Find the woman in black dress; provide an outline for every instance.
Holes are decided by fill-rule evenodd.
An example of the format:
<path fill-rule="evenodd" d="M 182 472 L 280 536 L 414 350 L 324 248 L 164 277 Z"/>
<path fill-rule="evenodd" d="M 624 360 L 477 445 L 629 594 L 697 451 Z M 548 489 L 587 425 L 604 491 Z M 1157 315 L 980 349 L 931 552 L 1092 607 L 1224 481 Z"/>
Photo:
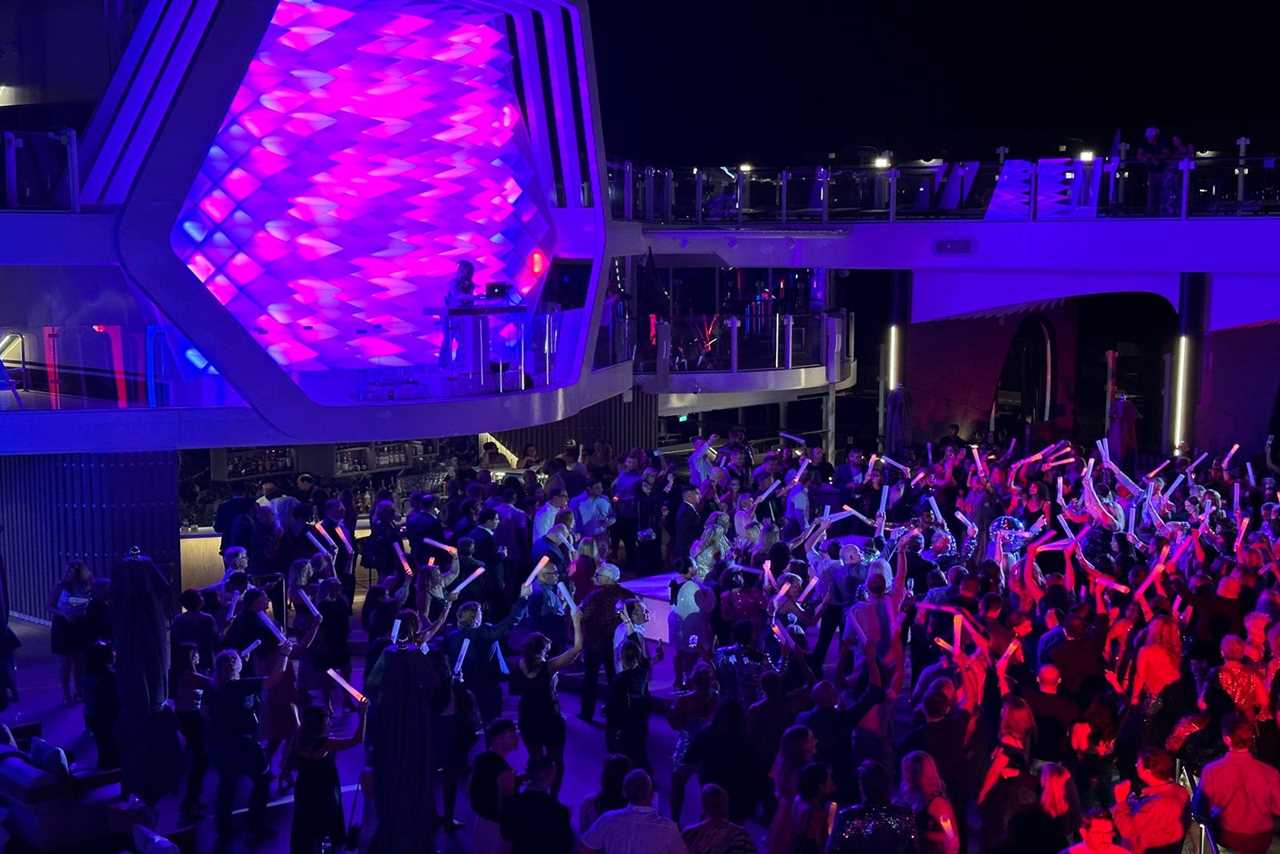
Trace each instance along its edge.
<path fill-rule="evenodd" d="M 574 645 L 554 658 L 547 658 L 552 645 L 546 635 L 535 632 L 526 639 L 521 651 L 521 656 L 510 675 L 513 690 L 520 695 L 518 710 L 519 727 L 530 757 L 547 756 L 556 761 L 556 776 L 552 792 L 557 795 L 564 775 L 563 760 L 566 735 L 565 722 L 561 713 L 556 692 L 558 672 L 573 662 L 583 650 L 581 610 L 575 609 L 572 614 Z"/>
<path fill-rule="evenodd" d="M 80 700 L 83 656 L 92 639 L 86 619 L 94 588 L 94 574 L 85 563 L 77 560 L 70 563 L 65 571 L 62 579 L 52 592 L 49 604 L 52 614 L 51 651 L 61 659 L 60 672 L 64 703 L 71 704 Z"/>
<path fill-rule="evenodd" d="M 338 850 L 343 843 L 345 832 L 340 780 L 336 763 L 337 752 L 362 744 L 368 702 L 358 703 L 356 730 L 347 738 L 336 738 L 330 733 L 330 714 L 325 706 L 309 706 L 303 710 L 300 727 L 288 762 L 297 773 L 290 846 L 291 854 L 317 854 L 326 838 L 332 845 L 332 850 Z"/>

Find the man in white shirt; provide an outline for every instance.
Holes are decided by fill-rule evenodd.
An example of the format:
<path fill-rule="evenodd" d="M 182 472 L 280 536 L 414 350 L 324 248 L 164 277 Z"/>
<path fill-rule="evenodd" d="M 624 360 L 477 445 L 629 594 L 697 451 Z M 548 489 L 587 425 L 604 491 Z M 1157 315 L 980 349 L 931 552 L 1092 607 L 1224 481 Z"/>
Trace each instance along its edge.
<path fill-rule="evenodd" d="M 556 518 L 559 513 L 566 509 L 569 500 L 567 495 L 562 489 L 553 488 L 549 491 L 546 501 L 534 514 L 532 538 L 535 542 L 545 536 L 556 522 Z"/>
<path fill-rule="evenodd" d="M 659 815 L 653 805 L 653 785 L 648 773 L 639 768 L 628 773 L 624 779 L 622 789 L 629 805 L 621 809 L 606 812 L 597 819 L 582 837 L 579 848 L 583 852 L 603 852 L 607 854 L 688 854 L 676 822 Z"/>

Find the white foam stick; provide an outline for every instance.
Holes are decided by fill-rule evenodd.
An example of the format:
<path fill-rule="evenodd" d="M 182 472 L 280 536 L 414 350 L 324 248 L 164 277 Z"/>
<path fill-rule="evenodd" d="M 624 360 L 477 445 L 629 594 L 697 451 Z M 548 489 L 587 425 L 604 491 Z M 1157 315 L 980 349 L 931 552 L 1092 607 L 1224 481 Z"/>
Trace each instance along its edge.
<path fill-rule="evenodd" d="M 1127 533 L 1133 533 L 1136 519 L 1136 503 L 1129 506 L 1127 517 Z"/>
<path fill-rule="evenodd" d="M 1256 488 L 1256 481 L 1253 467 L 1251 462 L 1246 462 L 1246 470 L 1250 486 Z"/>
<path fill-rule="evenodd" d="M 759 495 L 755 500 L 755 504 L 760 504 L 767 500 L 770 495 L 778 488 L 782 481 L 775 479 L 764 492 Z"/>
<path fill-rule="evenodd" d="M 306 531 L 306 536 L 317 552 L 323 553 L 327 554 L 329 550 L 320 542 L 311 530 Z"/>
<path fill-rule="evenodd" d="M 1109 462 L 1109 458 L 1104 440 L 1099 439 L 1095 441 L 1096 447 L 1103 462 L 1104 466 Z"/>
<path fill-rule="evenodd" d="M 354 549 L 343 527 L 337 526 L 335 531 L 341 541 L 343 546 L 349 554 L 354 554 Z"/>
<path fill-rule="evenodd" d="M 577 613 L 578 607 L 564 582 L 559 580 L 556 585 L 558 592 L 565 602 L 571 613 Z"/>
<path fill-rule="evenodd" d="M 1066 549 L 1073 541 L 1069 539 L 1064 540 L 1058 540 L 1046 543 L 1038 547 L 1040 552 L 1049 551 L 1061 551 Z"/>
<path fill-rule="evenodd" d="M 766 584 L 772 588 L 776 588 L 777 586 L 776 580 L 771 570 L 771 561 L 765 560 L 763 564 L 763 571 Z"/>
<path fill-rule="evenodd" d="M 1057 448 L 1050 453 L 1048 455 L 1051 460 L 1065 456 L 1070 456 L 1074 454 L 1070 444 L 1066 444 L 1061 447 L 1051 446 L 1052 447 Z"/>
<path fill-rule="evenodd" d="M 1095 458 L 1091 457 L 1087 460 L 1086 466 L 1086 470 L 1085 474 L 1087 478 L 1092 478 L 1095 461 Z"/>
<path fill-rule="evenodd" d="M 968 529 L 972 529 L 976 527 L 962 511 L 956 510 L 953 516 L 964 525 Z"/>
<path fill-rule="evenodd" d="M 315 522 L 312 527 L 315 532 L 327 543 L 330 549 L 336 551 L 338 547 L 337 544 L 328 533 L 321 522 Z"/>
<path fill-rule="evenodd" d="M 865 474 L 863 479 L 868 481 L 873 470 L 878 457 L 874 453 L 870 456 Z"/>
<path fill-rule="evenodd" d="M 791 582 L 784 582 L 774 597 L 775 602 L 781 600 L 789 591 L 791 587 Z"/>
<path fill-rule="evenodd" d="M 824 506 L 822 517 L 825 519 L 829 519 L 831 512 L 831 508 L 829 504 Z"/>
<path fill-rule="evenodd" d="M 950 654 L 954 654 L 955 650 L 953 646 L 945 640 L 939 637 L 934 637 L 934 643 L 946 652 Z"/>
<path fill-rule="evenodd" d="M 779 435 L 796 443 L 802 445 L 806 445 L 805 439 L 790 433 L 782 431 L 780 431 Z"/>
<path fill-rule="evenodd" d="M 1153 479 L 1165 468 L 1171 463 L 1171 460 L 1167 459 L 1152 470 L 1146 474 L 1147 479 Z"/>
<path fill-rule="evenodd" d="M 1067 465 L 1075 462 L 1076 458 L 1073 456 L 1057 459 L 1049 462 L 1043 467 L 1046 470 L 1062 465 Z"/>
<path fill-rule="evenodd" d="M 531 586 L 536 578 L 550 561 L 549 556 L 543 556 L 531 571 L 522 586 Z"/>
<path fill-rule="evenodd" d="M 314 603 L 306 592 L 305 588 L 299 587 L 296 592 L 298 597 L 313 617 L 318 617 L 319 613 Z"/>
<path fill-rule="evenodd" d="M 1170 487 L 1164 493 L 1166 499 L 1172 499 L 1173 495 L 1186 477 L 1185 474 L 1179 474 Z"/>
<path fill-rule="evenodd" d="M 398 618 L 393 621 L 390 633 L 390 641 L 394 644 L 399 642 L 400 629 L 402 624 L 401 620 Z"/>
<path fill-rule="evenodd" d="M 960 614 L 957 613 L 953 615 L 952 623 L 953 633 L 953 639 L 952 644 L 955 649 L 962 649 L 963 625 L 963 620 Z"/>
<path fill-rule="evenodd" d="M 931 468 L 933 464 L 933 455 L 932 442 L 926 442 L 927 462 Z"/>
<path fill-rule="evenodd" d="M 1235 541 L 1235 551 L 1238 552 L 1242 545 L 1251 521 L 1251 517 L 1246 517 L 1241 520 L 1240 528 Z"/>
<path fill-rule="evenodd" d="M 927 470 L 920 470 L 912 480 L 910 485 L 914 487 L 922 480 L 924 479 L 927 474 Z"/>
<path fill-rule="evenodd" d="M 366 702 L 366 697 L 337 672 L 334 668 L 329 668 L 326 672 L 328 676 L 355 700 L 361 703 Z"/>
<path fill-rule="evenodd" d="M 1027 531 L 1028 535 L 1033 536 L 1037 536 L 1047 523 L 1045 516 L 1041 515 L 1031 527 Z"/>
<path fill-rule="evenodd" d="M 1240 514 L 1241 506 L 1240 500 L 1241 498 L 1241 486 L 1239 481 L 1235 481 L 1233 484 L 1233 514 L 1237 516 Z"/>
<path fill-rule="evenodd" d="M 483 567 L 479 567 L 471 573 L 471 574 L 455 587 L 453 589 L 453 593 L 459 593 L 466 587 L 485 573 L 487 568 Z"/>
<path fill-rule="evenodd" d="M 986 466 L 982 459 L 977 446 L 971 446 L 972 455 L 980 475 L 985 479 L 987 476 Z"/>
<path fill-rule="evenodd" d="M 1191 474 L 1208 456 L 1208 451 L 1205 451 L 1191 463 L 1187 470 L 1187 474 Z"/>
<path fill-rule="evenodd" d="M 412 577 L 414 574 L 404 553 L 401 545 L 397 540 L 391 544 L 392 548 L 398 559 L 403 570 L 407 576 Z"/>
<path fill-rule="evenodd" d="M 1230 462 L 1232 458 L 1238 451 L 1240 447 L 1239 443 L 1234 443 L 1222 461 L 1222 467 L 1225 472 L 1229 467 Z"/>
<path fill-rule="evenodd" d="M 868 525 L 874 527 L 874 522 L 870 519 L 848 505 L 844 505 L 844 510 L 856 518 Z"/>
<path fill-rule="evenodd" d="M 796 478 L 797 483 L 806 471 L 810 461 L 806 457 L 801 463 L 797 471 Z"/>
<path fill-rule="evenodd" d="M 1064 477 L 1058 476 L 1056 481 L 1057 491 L 1057 500 L 1059 504 L 1065 505 Z"/>
<path fill-rule="evenodd" d="M 818 584 L 818 580 L 817 576 L 813 576 L 809 581 L 797 600 L 799 602 L 804 602 L 809 595 L 811 594 Z"/>
<path fill-rule="evenodd" d="M 906 466 L 894 460 L 887 456 L 882 456 L 882 460 L 886 463 L 902 471 L 905 475 L 909 475 L 910 469 Z"/>
<path fill-rule="evenodd" d="M 428 545 L 446 552 L 451 555 L 456 556 L 457 554 L 457 548 L 430 538 L 424 537 L 423 542 Z"/>
<path fill-rule="evenodd" d="M 940 526 L 946 527 L 945 519 L 942 514 L 934 496 L 928 496 L 928 500 L 933 516 Z"/>
<path fill-rule="evenodd" d="M 258 614 L 259 621 L 264 625 L 277 641 L 280 645 L 286 643 L 286 637 L 272 618 L 264 611 L 260 611 Z"/>
<path fill-rule="evenodd" d="M 457 658 L 455 662 L 453 670 L 454 674 L 460 674 L 467 654 L 469 650 L 470 638 L 464 637 L 461 643 Z"/>
<path fill-rule="evenodd" d="M 1135 597 L 1141 597 L 1145 591 L 1155 580 L 1158 575 L 1164 570 L 1165 562 L 1168 557 L 1169 551 L 1169 545 L 1165 544 L 1157 561 L 1144 579 L 1135 593 Z"/>
<path fill-rule="evenodd" d="M 881 492 L 879 508 L 879 513 L 883 515 L 886 511 L 889 491 L 888 485 L 881 487 Z"/>
<path fill-rule="evenodd" d="M 252 654 L 261 644 L 261 639 L 256 639 L 238 654 L 241 658 L 247 660 Z"/>
<path fill-rule="evenodd" d="M 1058 516 L 1057 518 L 1068 539 L 1074 542 L 1076 538 L 1075 535 L 1071 529 L 1068 520 L 1063 516 Z"/>
<path fill-rule="evenodd" d="M 829 838 L 833 834 L 837 813 L 837 803 L 833 800 L 829 805 L 827 819 L 827 833 Z"/>
<path fill-rule="evenodd" d="M 822 517 L 822 521 L 829 523 L 833 523 L 842 519 L 858 515 L 856 511 L 848 510 L 846 511 Z"/>
<path fill-rule="evenodd" d="M 1001 656 L 998 663 L 1002 665 L 1007 663 L 1017 651 L 1020 647 L 1020 641 L 1015 638 L 1009 642 Z"/>
<path fill-rule="evenodd" d="M 1115 581 L 1108 576 L 1095 572 L 1089 574 L 1091 579 L 1096 583 L 1105 588 L 1113 589 L 1123 594 L 1128 594 L 1131 592 L 1129 587 Z"/>

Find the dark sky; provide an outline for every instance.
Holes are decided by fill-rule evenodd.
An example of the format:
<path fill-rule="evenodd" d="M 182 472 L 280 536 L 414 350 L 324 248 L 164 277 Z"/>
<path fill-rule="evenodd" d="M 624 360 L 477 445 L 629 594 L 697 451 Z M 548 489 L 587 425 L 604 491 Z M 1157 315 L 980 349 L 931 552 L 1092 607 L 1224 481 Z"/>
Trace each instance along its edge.
<path fill-rule="evenodd" d="M 1024 157 L 1052 153 L 1060 143 L 1108 150 L 1117 127 L 1133 142 L 1149 122 L 1185 135 L 1200 148 L 1222 148 L 1246 131 L 1258 146 L 1280 147 L 1280 38 L 1275 12 L 1261 13 L 1263 3 L 1126 3 L 963 2 L 939 3 L 790 0 L 762 3 L 709 0 L 589 0 L 606 145 L 610 155 L 667 164 L 758 162 L 776 164 L 808 162 L 834 151 L 847 158 L 863 146 L 893 149 L 900 157 L 940 155 L 986 157 L 1002 142 Z"/>

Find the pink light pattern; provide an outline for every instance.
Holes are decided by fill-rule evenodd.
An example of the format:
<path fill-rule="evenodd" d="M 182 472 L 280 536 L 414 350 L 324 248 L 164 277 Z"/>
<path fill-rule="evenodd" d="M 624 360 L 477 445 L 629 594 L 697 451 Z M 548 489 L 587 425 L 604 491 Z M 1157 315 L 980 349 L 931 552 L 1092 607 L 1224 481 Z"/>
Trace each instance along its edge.
<path fill-rule="evenodd" d="M 398 0 L 282 0 L 172 232 L 171 247 L 198 278 L 279 363 L 297 371 L 434 365 L 442 338 L 439 322 L 423 312 L 441 305 L 459 259 L 473 262 L 476 282 L 510 282 L 522 296 L 535 289 L 555 245 L 515 91 L 503 21 L 490 10 Z M 506 318 L 495 331 L 508 343 L 517 338 Z"/>

